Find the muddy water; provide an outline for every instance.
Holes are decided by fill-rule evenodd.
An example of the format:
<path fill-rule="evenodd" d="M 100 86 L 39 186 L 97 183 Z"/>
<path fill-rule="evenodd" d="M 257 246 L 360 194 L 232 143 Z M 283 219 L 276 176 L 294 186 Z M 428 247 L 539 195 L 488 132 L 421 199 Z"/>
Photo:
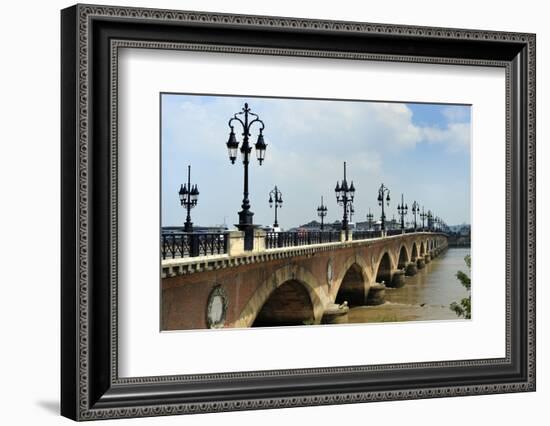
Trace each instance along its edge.
<path fill-rule="evenodd" d="M 394 322 L 428 320 L 454 320 L 458 319 L 455 313 L 448 308 L 453 301 L 458 301 L 469 295 L 456 277 L 456 272 L 460 270 L 469 273 L 463 258 L 470 253 L 470 248 L 450 248 L 429 263 L 413 277 L 405 277 L 405 284 L 402 288 L 396 289 L 387 288 L 386 293 L 386 303 L 382 305 L 357 307 L 350 309 L 347 318 L 342 318 L 342 322 L 354 323 L 377 322 Z"/>

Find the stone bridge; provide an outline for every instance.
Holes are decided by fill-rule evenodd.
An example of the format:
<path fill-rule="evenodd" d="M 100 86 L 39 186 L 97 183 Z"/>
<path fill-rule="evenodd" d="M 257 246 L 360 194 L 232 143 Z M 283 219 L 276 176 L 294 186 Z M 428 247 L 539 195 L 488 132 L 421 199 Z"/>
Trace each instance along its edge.
<path fill-rule="evenodd" d="M 230 254 L 162 260 L 162 271 L 161 330 L 167 330 L 312 324 L 328 323 L 332 314 L 346 308 L 344 302 L 351 306 L 382 303 L 385 286 L 399 287 L 405 283 L 404 275 L 413 275 L 429 261 L 447 247 L 447 236 L 441 233 L 427 232 L 417 232 L 362 240 L 353 240 L 303 246 L 280 248 L 237 254 Z"/>

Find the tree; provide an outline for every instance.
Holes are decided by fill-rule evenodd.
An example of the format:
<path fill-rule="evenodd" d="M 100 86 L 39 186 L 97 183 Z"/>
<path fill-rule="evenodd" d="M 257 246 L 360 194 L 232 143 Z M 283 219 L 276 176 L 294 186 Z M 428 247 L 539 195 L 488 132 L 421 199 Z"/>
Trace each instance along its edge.
<path fill-rule="evenodd" d="M 471 279 L 469 275 L 462 271 L 458 271 L 455 276 L 468 291 L 468 297 L 462 299 L 459 303 L 455 302 L 451 303 L 450 308 L 452 310 L 456 313 L 458 317 L 462 317 L 466 319 L 471 319 L 471 296 L 470 292 L 471 286 Z M 471 255 L 466 255 L 464 260 L 469 270 L 471 270 Z"/>

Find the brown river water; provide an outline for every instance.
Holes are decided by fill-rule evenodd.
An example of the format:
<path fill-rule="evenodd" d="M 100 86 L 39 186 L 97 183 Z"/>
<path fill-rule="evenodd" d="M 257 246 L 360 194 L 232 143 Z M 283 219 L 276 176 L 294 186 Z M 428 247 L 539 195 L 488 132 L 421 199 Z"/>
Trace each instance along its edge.
<path fill-rule="evenodd" d="M 448 307 L 454 301 L 458 302 L 469 294 L 456 277 L 457 271 L 461 270 L 470 275 L 463 258 L 470 253 L 470 248 L 450 248 L 429 263 L 413 277 L 405 277 L 405 285 L 397 289 L 388 288 L 386 291 L 385 304 L 376 306 L 364 306 L 351 308 L 348 315 L 341 317 L 336 323 L 396 322 L 433 320 L 455 320 L 460 318 Z"/>

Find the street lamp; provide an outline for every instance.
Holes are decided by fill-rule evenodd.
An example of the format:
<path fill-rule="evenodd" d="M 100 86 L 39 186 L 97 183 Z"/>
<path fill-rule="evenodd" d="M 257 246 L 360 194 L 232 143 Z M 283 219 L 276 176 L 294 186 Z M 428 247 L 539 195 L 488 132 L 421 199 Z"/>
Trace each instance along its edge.
<path fill-rule="evenodd" d="M 321 204 L 317 209 L 318 216 L 320 217 L 321 221 L 321 230 L 324 230 L 324 218 L 325 216 L 326 218 L 328 209 L 327 208 L 324 204 L 323 200 L 323 196 L 321 196 Z"/>
<path fill-rule="evenodd" d="M 266 145 L 263 135 L 263 131 L 265 127 L 263 121 L 259 119 L 258 115 L 252 112 L 246 102 L 241 112 L 235 113 L 228 123 L 230 130 L 229 138 L 226 144 L 228 151 L 230 161 L 234 165 L 237 155 L 237 150 L 239 147 L 239 143 L 236 138 L 234 130 L 234 122 L 240 123 L 243 129 L 242 135 L 243 139 L 240 149 L 244 170 L 244 183 L 242 209 L 239 213 L 239 220 L 238 229 L 245 232 L 245 250 L 252 250 L 253 246 L 253 212 L 250 211 L 249 190 L 249 177 L 248 175 L 249 159 L 252 148 L 249 143 L 250 131 L 251 127 L 256 123 L 260 126 L 258 138 L 255 145 L 256 155 L 260 166 L 265 159 Z M 249 123 L 249 116 L 253 117 Z M 239 118 L 243 115 L 243 119 Z"/>
<path fill-rule="evenodd" d="M 374 217 L 369 208 L 369 211 L 367 215 L 366 216 L 368 224 L 368 230 L 370 230 L 372 229 L 373 219 Z"/>
<path fill-rule="evenodd" d="M 414 216 L 414 229 L 416 232 L 417 226 L 416 214 L 420 212 L 420 209 L 418 204 L 415 200 L 412 205 L 412 212 Z"/>
<path fill-rule="evenodd" d="M 346 242 L 348 239 L 349 232 L 348 221 L 348 204 L 353 202 L 355 192 L 355 188 L 352 180 L 351 185 L 348 186 L 346 175 L 346 162 L 344 162 L 344 178 L 341 184 L 337 181 L 335 189 L 336 198 L 339 205 L 343 206 L 343 215 L 342 228 L 345 232 L 345 236 Z"/>
<path fill-rule="evenodd" d="M 424 210 L 424 206 L 422 206 L 422 213 L 421 211 L 420 216 L 422 220 L 422 231 L 426 230 L 425 229 L 425 220 L 427 217 L 427 215 Z"/>
<path fill-rule="evenodd" d="M 408 209 L 407 203 L 406 205 L 404 202 L 404 197 L 402 193 L 402 195 L 401 204 L 398 204 L 397 209 L 399 214 L 401 218 L 400 220 L 401 224 L 401 229 L 403 232 L 405 227 L 404 218 L 407 213 Z"/>
<path fill-rule="evenodd" d="M 283 203 L 281 190 L 280 192 L 276 185 L 273 190 L 269 192 L 269 202 L 270 208 L 275 207 L 275 217 L 273 226 L 274 228 L 278 228 L 277 213 L 278 208 L 282 208 L 282 203 Z"/>
<path fill-rule="evenodd" d="M 386 204 L 389 208 L 390 196 L 390 190 L 382 183 L 378 191 L 378 201 L 379 207 L 380 205 L 382 209 L 381 218 L 381 229 L 383 233 L 385 230 L 385 222 L 384 201 L 384 197 L 386 197 Z"/>
<path fill-rule="evenodd" d="M 431 231 L 433 226 L 433 215 L 430 209 L 427 214 L 427 218 L 428 230 Z"/>
<path fill-rule="evenodd" d="M 199 192 L 197 185 L 191 186 L 190 177 L 191 170 L 191 166 L 189 164 L 188 169 L 188 179 L 187 184 L 182 184 L 180 187 L 179 194 L 180 204 L 187 210 L 187 215 L 184 227 L 184 232 L 193 232 L 193 225 L 191 221 L 190 211 L 197 205 Z"/>

